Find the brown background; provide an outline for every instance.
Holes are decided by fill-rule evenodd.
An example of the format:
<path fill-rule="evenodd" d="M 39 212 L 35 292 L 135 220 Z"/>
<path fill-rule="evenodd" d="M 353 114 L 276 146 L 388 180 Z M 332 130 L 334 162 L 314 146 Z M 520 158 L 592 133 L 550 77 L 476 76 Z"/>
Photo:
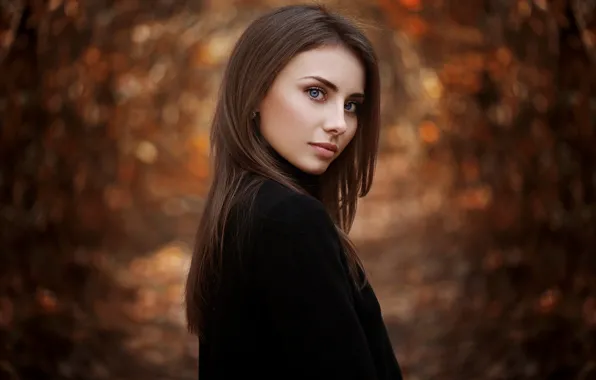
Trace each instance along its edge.
<path fill-rule="evenodd" d="M 398 358 L 408 379 L 596 379 L 596 153 L 596 4 L 594 0 L 348 0 L 323 2 L 359 20 L 375 44 L 382 60 L 383 106 L 382 150 L 372 194 L 362 201 L 352 234 L 378 293 Z M 181 301 L 192 238 L 209 178 L 208 127 L 224 63 L 236 39 L 252 18 L 285 1 L 159 0 L 0 0 L 0 379 L 196 379 L 197 342 L 185 332 Z"/>

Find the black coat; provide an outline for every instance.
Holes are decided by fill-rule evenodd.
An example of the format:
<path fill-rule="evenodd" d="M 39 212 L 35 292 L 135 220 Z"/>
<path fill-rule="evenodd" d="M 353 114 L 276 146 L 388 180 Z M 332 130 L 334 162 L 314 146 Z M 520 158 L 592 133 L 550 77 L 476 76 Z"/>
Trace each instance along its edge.
<path fill-rule="evenodd" d="M 259 188 L 253 208 L 238 209 L 229 220 L 224 246 L 221 284 L 206 315 L 204 334 L 199 343 L 199 380 L 230 379 L 273 379 L 278 380 L 301 379 L 364 379 L 368 380 L 385 379 L 397 380 L 402 378 L 382 317 L 380 307 L 372 288 L 368 285 L 362 290 L 358 290 L 349 277 L 347 265 L 334 224 L 320 202 L 313 197 L 301 194 L 273 181 L 268 180 Z M 248 238 L 237 239 L 237 231 L 251 232 Z"/>

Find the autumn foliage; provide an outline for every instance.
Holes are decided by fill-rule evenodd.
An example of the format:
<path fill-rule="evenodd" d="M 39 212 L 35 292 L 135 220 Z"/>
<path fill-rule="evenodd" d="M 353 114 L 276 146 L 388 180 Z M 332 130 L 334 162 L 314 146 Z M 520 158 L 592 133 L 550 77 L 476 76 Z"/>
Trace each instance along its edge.
<path fill-rule="evenodd" d="M 327 2 L 364 21 L 383 63 L 383 113 L 382 150 L 372 194 L 363 201 L 352 232 L 379 298 L 406 379 L 596 379 L 596 124 L 596 0 L 435 1 L 428 0 L 354 0 L 348 8 L 341 2 Z M 223 65 L 233 43 L 250 20 L 279 1 L 156 1 L 2 0 L 0 8 L 0 379 L 196 379 L 196 341 L 185 333 L 181 310 L 182 286 L 194 232 L 209 179 L 208 128 Z"/>

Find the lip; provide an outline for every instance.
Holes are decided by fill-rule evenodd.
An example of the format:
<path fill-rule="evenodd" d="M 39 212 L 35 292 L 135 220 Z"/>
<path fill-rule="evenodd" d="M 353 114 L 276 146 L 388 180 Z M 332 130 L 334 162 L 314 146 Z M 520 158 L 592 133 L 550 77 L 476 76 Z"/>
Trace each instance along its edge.
<path fill-rule="evenodd" d="M 322 142 L 323 143 L 310 143 L 310 145 L 323 148 L 332 152 L 335 153 L 338 151 L 338 146 L 336 145 L 335 144 Z"/>

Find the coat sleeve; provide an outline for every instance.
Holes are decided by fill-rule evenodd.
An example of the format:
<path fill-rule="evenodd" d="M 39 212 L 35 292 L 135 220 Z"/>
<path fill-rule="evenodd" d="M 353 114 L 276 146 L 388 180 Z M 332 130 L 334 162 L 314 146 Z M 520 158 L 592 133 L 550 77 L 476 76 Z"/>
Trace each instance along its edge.
<path fill-rule="evenodd" d="M 341 251 L 339 238 L 334 225 L 324 208 L 317 200 L 297 194 L 275 206 L 264 221 L 260 262 L 259 280 L 262 297 L 279 346 L 275 348 L 285 362 L 283 368 L 289 368 L 295 378 L 326 379 L 377 379 L 374 362 L 368 347 L 367 339 L 354 309 L 349 277 L 340 259 Z"/>

